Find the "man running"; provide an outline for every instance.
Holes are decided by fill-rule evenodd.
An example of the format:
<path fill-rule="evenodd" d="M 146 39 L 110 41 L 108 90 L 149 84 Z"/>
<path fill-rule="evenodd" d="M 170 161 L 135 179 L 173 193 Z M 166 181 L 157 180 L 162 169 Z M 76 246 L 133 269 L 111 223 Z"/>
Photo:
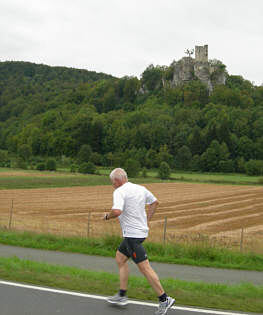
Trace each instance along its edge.
<path fill-rule="evenodd" d="M 111 219 L 118 217 L 119 219 L 124 239 L 120 245 L 116 253 L 116 261 L 119 269 L 120 285 L 120 291 L 113 296 L 108 297 L 107 301 L 114 304 L 125 305 L 129 302 L 126 295 L 128 283 L 128 264 L 127 262 L 130 257 L 137 265 L 140 271 L 146 278 L 156 293 L 159 298 L 159 305 L 158 310 L 154 313 L 157 315 L 164 315 L 174 303 L 174 299 L 166 295 L 157 275 L 150 265 L 146 252 L 142 244 L 148 235 L 148 223 L 154 214 L 158 204 L 156 197 L 148 190 L 145 187 L 128 182 L 126 171 L 120 168 L 115 168 L 110 175 L 110 179 L 115 190 L 113 194 L 113 206 L 110 212 L 104 216 L 105 221 Z M 146 203 L 150 208 L 146 214 L 145 208 Z"/>

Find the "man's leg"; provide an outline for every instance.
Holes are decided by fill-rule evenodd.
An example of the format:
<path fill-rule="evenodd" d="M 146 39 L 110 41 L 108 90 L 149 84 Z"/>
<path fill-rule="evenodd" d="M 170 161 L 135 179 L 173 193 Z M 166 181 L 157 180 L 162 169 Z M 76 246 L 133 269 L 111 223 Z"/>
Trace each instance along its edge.
<path fill-rule="evenodd" d="M 120 284 L 120 290 L 127 290 L 128 282 L 128 272 L 129 274 L 128 267 L 128 262 L 127 262 L 129 258 L 123 254 L 118 250 L 117 249 L 116 256 L 116 262 L 118 266 L 119 270 Z"/>
<path fill-rule="evenodd" d="M 128 282 L 128 265 L 127 260 L 128 262 L 128 257 L 123 254 L 118 250 L 117 249 L 116 256 L 116 261 L 119 269 L 120 285 L 120 291 L 116 294 L 107 298 L 107 301 L 110 303 L 124 306 L 124 305 L 128 304 L 128 299 L 126 295 L 127 288 Z"/>
<path fill-rule="evenodd" d="M 149 260 L 147 259 L 137 264 L 138 267 L 140 271 L 146 278 L 156 293 L 158 297 L 163 295 L 164 294 L 164 290 L 161 284 L 158 276 L 155 271 L 154 271 L 150 265 Z"/>
<path fill-rule="evenodd" d="M 175 301 L 174 298 L 167 296 L 159 280 L 159 278 L 155 271 L 154 271 L 150 265 L 148 259 L 137 264 L 141 272 L 147 279 L 158 296 L 159 298 L 159 305 L 157 311 L 154 313 L 157 315 L 165 315 L 170 308 L 171 308 Z"/>

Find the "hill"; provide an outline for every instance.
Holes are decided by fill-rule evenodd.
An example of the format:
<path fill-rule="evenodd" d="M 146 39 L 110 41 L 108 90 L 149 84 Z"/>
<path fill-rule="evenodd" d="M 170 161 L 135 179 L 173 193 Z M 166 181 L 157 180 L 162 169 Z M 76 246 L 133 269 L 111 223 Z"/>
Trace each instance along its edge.
<path fill-rule="evenodd" d="M 129 159 L 134 159 L 147 168 L 158 167 L 163 160 L 173 168 L 190 170 L 234 172 L 249 172 L 253 174 L 263 174 L 263 88 L 254 85 L 240 76 L 227 74 L 223 63 L 218 63 L 225 75 L 224 84 L 216 84 L 212 91 L 196 77 L 177 85 L 168 83 L 173 80 L 174 62 L 169 66 L 148 66 L 139 78 L 131 77 L 116 78 L 106 74 L 62 67 L 52 67 L 24 62 L 0 62 L 0 165 L 9 165 L 10 156 L 18 156 L 25 162 L 33 166 L 37 161 L 52 156 L 59 160 L 63 157 L 68 157 L 72 163 L 76 162 L 91 161 L 98 165 L 125 165 Z"/>

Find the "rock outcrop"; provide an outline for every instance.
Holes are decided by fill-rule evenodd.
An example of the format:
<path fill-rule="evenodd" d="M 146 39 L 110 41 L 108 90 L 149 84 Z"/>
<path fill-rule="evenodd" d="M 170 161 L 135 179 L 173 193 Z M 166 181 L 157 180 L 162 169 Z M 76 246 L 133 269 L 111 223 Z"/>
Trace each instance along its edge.
<path fill-rule="evenodd" d="M 195 58 L 190 57 L 184 57 L 178 61 L 172 64 L 173 70 L 173 75 L 172 82 L 170 82 L 170 86 L 176 86 L 181 85 L 188 81 L 198 79 L 206 85 L 210 93 L 213 91 L 214 86 L 221 84 L 225 84 L 226 76 L 225 66 L 218 60 L 208 61 L 208 46 L 207 45 L 203 46 L 195 46 Z"/>

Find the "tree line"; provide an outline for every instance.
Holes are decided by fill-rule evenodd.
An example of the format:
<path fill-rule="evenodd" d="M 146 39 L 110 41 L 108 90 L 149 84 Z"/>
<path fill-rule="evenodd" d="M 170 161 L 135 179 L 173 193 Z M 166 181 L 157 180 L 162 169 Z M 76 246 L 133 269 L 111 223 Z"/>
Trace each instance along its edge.
<path fill-rule="evenodd" d="M 140 78 L 130 77 L 116 78 L 105 74 L 61 67 L 52 67 L 22 62 L 0 62 L 0 162 L 2 166 L 10 164 L 10 156 L 15 156 L 26 164 L 33 164 L 48 158 L 60 159 L 64 157 L 70 159 L 72 166 L 90 162 L 96 165 L 112 166 L 125 166 L 128 160 L 134 160 L 140 167 L 151 168 L 158 168 L 163 161 L 173 169 L 197 171 L 230 172 L 246 172 L 252 175 L 263 174 L 263 87 L 254 85 L 240 76 L 227 74 L 226 85 L 216 86 L 210 96 L 205 85 L 195 80 L 176 87 L 164 84 L 164 80 L 172 80 L 172 65 L 168 67 L 151 65 L 145 69 Z"/>

